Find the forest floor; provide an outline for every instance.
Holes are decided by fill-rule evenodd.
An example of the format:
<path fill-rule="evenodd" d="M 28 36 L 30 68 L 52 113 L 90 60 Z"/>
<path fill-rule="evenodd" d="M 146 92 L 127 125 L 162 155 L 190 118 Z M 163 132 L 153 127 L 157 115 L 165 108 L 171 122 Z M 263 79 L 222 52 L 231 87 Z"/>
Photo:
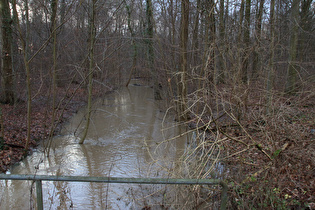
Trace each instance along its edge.
<path fill-rule="evenodd" d="M 273 108 L 266 115 L 261 100 L 263 92 L 252 91 L 247 96 L 247 105 L 234 102 L 243 97 L 235 92 L 222 88 L 220 94 L 221 100 L 224 101 L 225 93 L 233 94 L 233 96 L 226 94 L 230 104 L 240 104 L 234 111 L 230 109 L 231 113 L 244 108 L 241 114 L 243 118 L 239 122 L 234 118 L 234 126 L 226 126 L 226 122 L 219 122 L 216 126 L 220 127 L 220 139 L 227 139 L 222 142 L 221 149 L 231 155 L 226 160 L 229 169 L 230 205 L 235 209 L 272 208 L 288 208 L 295 209 L 304 208 L 315 209 L 315 98 L 312 89 L 288 98 L 278 96 L 273 98 Z M 25 147 L 27 133 L 26 102 L 20 102 L 13 106 L 1 104 L 2 114 L 1 120 L 3 140 L 0 145 L 0 172 L 4 174 L 11 166 L 25 157 Z M 37 146 L 39 140 L 48 139 L 51 127 L 51 107 L 47 102 L 52 100 L 48 96 L 42 95 L 35 98 L 32 102 L 32 116 L 30 150 Z M 65 91 L 62 87 L 58 91 L 57 101 L 61 101 L 55 123 L 56 127 L 54 134 L 58 133 L 64 123 L 86 103 L 86 91 L 73 85 Z"/>

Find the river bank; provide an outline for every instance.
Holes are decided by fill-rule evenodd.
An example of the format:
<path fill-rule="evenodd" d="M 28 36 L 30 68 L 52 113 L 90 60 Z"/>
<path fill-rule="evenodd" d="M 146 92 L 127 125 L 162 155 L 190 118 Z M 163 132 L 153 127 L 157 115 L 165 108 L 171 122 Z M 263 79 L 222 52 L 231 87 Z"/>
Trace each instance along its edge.
<path fill-rule="evenodd" d="M 24 149 L 27 137 L 27 120 L 26 116 L 27 110 L 26 103 L 22 101 L 17 103 L 14 105 L 0 104 L 2 111 L 2 128 L 3 140 L 0 152 L 0 172 L 3 173 L 10 169 L 10 167 L 24 158 L 25 151 Z M 49 105 L 50 100 L 49 96 L 42 95 L 37 97 L 32 101 L 31 130 L 31 136 L 29 144 L 29 150 L 26 154 L 30 154 L 33 148 L 37 147 L 38 141 L 46 139 L 49 137 L 52 121 L 52 109 Z M 71 85 L 66 91 L 61 88 L 57 90 L 57 100 L 59 104 L 56 110 L 56 115 L 54 124 L 55 129 L 53 134 L 57 134 L 60 130 L 63 124 L 69 120 L 73 114 L 77 112 L 78 109 L 86 104 L 86 100 L 85 91 L 81 88 L 75 85 Z"/>

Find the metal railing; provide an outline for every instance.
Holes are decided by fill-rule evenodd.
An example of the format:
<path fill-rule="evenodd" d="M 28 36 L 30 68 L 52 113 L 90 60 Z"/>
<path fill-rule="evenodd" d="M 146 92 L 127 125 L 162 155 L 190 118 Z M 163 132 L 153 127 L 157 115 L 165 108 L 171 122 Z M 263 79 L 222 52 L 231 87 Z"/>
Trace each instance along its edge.
<path fill-rule="evenodd" d="M 7 180 L 30 180 L 35 181 L 36 185 L 36 189 L 37 209 L 42 210 L 43 208 L 42 181 L 56 181 L 79 182 L 91 182 L 114 183 L 118 183 L 141 184 L 165 184 L 188 185 L 221 185 L 222 189 L 220 209 L 226 209 L 227 199 L 227 193 L 228 187 L 226 183 L 222 180 L 218 179 L 181 179 L 159 178 L 129 178 L 107 177 L 100 177 L 78 176 L 63 176 L 41 175 L 31 175 L 9 174 L 0 174 L 0 179 Z"/>

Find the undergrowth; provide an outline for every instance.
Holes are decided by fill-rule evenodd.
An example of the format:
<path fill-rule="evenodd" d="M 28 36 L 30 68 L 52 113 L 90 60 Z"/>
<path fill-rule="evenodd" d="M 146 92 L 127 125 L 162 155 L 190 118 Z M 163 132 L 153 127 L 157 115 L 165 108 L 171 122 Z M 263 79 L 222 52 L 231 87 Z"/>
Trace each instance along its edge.
<path fill-rule="evenodd" d="M 190 127 L 189 132 L 194 136 L 182 159 L 181 168 L 177 168 L 177 173 L 186 178 L 220 178 L 226 180 L 229 185 L 229 200 L 228 207 L 232 209 L 310 209 L 315 208 L 315 119 L 314 109 L 315 99 L 314 94 L 315 90 L 312 85 L 302 87 L 300 91 L 293 95 L 288 96 L 276 91 L 271 94 L 267 94 L 262 86 L 257 85 L 253 87 L 243 86 L 233 87 L 226 85 L 215 87 L 215 91 L 205 90 L 199 90 L 189 95 L 186 113 L 189 113 L 190 121 L 184 123 Z M 216 188 L 213 188 L 196 196 L 216 197 L 218 193 L 210 193 Z M 185 195 L 195 192 L 193 187 L 186 190 Z M 269 95 L 271 97 L 270 102 L 265 98 Z M 193 205 L 198 206 L 198 201 Z"/>

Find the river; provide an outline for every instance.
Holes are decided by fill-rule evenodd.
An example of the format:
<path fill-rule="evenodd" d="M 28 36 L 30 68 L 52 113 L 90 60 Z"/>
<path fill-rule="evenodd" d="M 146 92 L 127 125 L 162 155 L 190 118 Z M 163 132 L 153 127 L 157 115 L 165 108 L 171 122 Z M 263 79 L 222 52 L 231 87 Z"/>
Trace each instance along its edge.
<path fill-rule="evenodd" d="M 80 110 L 64 127 L 60 134 L 53 139 L 51 148 L 49 152 L 49 158 L 44 151 L 44 146 L 40 145 L 33 153 L 11 169 L 8 173 L 15 174 L 27 174 L 50 175 L 118 177 L 164 177 L 168 175 L 167 171 L 172 170 L 178 159 L 183 153 L 189 137 L 185 136 L 177 137 L 183 132 L 183 128 L 175 124 L 171 118 L 165 117 L 165 113 L 160 110 L 157 103 L 162 103 L 153 100 L 153 92 L 152 88 L 145 86 L 132 85 L 110 93 L 104 98 L 98 100 L 93 104 L 92 118 L 89 133 L 83 145 L 77 143 L 85 125 L 85 109 Z M 146 206 L 155 207 L 161 206 L 161 198 L 156 192 L 162 190 L 161 186 L 121 184 L 62 182 L 47 182 L 43 181 L 43 190 L 44 209 L 140 209 Z M 8 181 L 0 180 L 0 209 L 31 209 L 36 208 L 34 185 L 29 181 Z M 149 197 L 154 194 L 155 198 Z"/>

